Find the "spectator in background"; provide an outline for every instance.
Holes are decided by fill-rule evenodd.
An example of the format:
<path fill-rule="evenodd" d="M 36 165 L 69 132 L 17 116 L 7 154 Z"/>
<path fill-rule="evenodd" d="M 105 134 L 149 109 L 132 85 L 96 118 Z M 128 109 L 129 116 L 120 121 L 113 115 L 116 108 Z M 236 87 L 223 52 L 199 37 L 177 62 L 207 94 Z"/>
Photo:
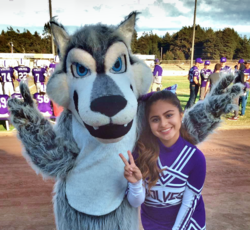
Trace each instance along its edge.
<path fill-rule="evenodd" d="M 163 71 L 161 65 L 160 67 L 160 63 L 159 59 L 155 59 L 155 64 L 153 72 L 153 83 L 151 89 L 151 91 L 160 91 L 161 87 L 162 77 L 162 73 Z"/>
<path fill-rule="evenodd" d="M 250 60 L 247 60 L 245 63 L 244 61 L 245 67 L 244 73 L 249 73 L 248 75 L 250 76 Z M 247 80 L 248 82 L 249 80 L 249 76 Z"/>
<path fill-rule="evenodd" d="M 240 64 L 244 63 L 245 62 L 244 59 L 240 59 L 237 64 L 236 66 L 235 64 L 234 71 L 235 77 L 238 73 L 240 68 Z"/>
<path fill-rule="evenodd" d="M 244 92 L 242 96 L 241 95 L 239 101 L 241 102 L 238 104 L 241 104 L 241 116 L 244 116 L 245 114 L 246 107 L 247 101 L 249 94 L 249 89 L 250 87 L 248 82 L 247 81 L 249 77 L 249 73 L 244 73 L 244 87 L 243 92 Z"/>
<path fill-rule="evenodd" d="M 204 68 L 200 71 L 201 80 L 200 95 L 200 100 L 204 100 L 206 93 L 206 86 L 208 79 L 209 76 L 213 73 L 211 69 L 209 69 L 210 63 L 211 62 L 207 60 L 204 64 Z"/>
<path fill-rule="evenodd" d="M 233 72 L 232 71 L 231 67 L 227 66 L 226 64 L 227 60 L 226 57 L 222 57 L 220 60 L 221 68 L 220 72 L 227 73 Z"/>
<path fill-rule="evenodd" d="M 209 76 L 208 79 L 207 83 L 206 84 L 206 90 L 205 88 L 206 95 L 209 91 L 209 89 L 211 90 L 213 86 L 220 78 L 220 76 L 221 64 L 217 63 L 215 66 L 214 71 L 214 73 Z"/>
<path fill-rule="evenodd" d="M 244 64 L 242 63 L 241 62 L 240 67 L 238 74 L 235 79 L 235 82 L 233 83 L 240 83 L 244 84 L 245 83 L 244 80 L 244 72 L 247 70 L 245 70 L 246 68 Z M 234 115 L 230 118 L 228 118 L 228 120 L 232 120 L 234 121 L 238 120 L 238 114 L 239 112 L 237 108 L 234 112 Z M 239 96 L 238 96 L 234 99 L 233 104 L 235 104 L 238 108 L 239 102 Z M 250 64 L 250 61 L 249 62 Z"/>
<path fill-rule="evenodd" d="M 190 108 L 191 107 L 192 107 L 195 102 L 199 89 L 200 84 L 199 83 L 199 76 L 200 72 L 199 70 L 200 64 L 204 63 L 203 62 L 201 58 L 197 58 L 195 62 L 195 65 L 189 70 L 188 79 L 190 83 L 190 97 L 185 107 L 185 110 Z"/>

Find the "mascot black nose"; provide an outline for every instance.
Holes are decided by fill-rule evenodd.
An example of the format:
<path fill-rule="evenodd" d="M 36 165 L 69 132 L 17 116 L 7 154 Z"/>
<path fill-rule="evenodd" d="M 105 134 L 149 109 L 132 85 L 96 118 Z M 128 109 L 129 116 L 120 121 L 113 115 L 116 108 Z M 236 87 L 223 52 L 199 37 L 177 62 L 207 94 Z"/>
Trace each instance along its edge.
<path fill-rule="evenodd" d="M 127 101 L 124 98 L 124 97 L 117 95 L 113 95 L 115 96 L 106 96 L 98 98 L 97 98 L 91 102 L 91 110 L 95 112 L 99 112 L 109 117 L 111 117 L 113 116 L 123 109 L 127 105 Z"/>

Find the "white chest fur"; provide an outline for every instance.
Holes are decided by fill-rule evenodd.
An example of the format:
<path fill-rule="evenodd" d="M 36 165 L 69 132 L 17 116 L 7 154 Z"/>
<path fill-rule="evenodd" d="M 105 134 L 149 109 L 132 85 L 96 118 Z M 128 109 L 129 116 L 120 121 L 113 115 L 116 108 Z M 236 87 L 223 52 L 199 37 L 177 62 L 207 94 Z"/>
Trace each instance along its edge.
<path fill-rule="evenodd" d="M 127 187 L 127 180 L 123 177 L 124 169 L 124 164 L 120 158 L 118 153 L 122 153 L 128 160 L 127 150 L 132 151 L 135 142 L 136 134 L 136 121 L 134 120 L 132 127 L 125 137 L 120 141 L 116 143 L 106 144 L 100 142 L 89 134 L 88 130 L 79 123 L 73 116 L 72 126 L 73 130 L 73 136 L 77 144 L 80 149 L 80 153 L 77 158 L 75 166 L 68 175 L 66 181 L 66 193 L 69 204 L 75 209 L 86 214 L 98 216 L 107 214 L 115 210 L 121 203 L 124 198 Z"/>

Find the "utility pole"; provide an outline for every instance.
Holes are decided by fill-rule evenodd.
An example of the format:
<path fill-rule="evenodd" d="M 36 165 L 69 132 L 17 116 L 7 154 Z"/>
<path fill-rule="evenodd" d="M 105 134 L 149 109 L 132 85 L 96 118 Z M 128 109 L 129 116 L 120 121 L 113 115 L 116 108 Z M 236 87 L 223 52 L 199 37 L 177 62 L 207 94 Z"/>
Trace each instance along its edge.
<path fill-rule="evenodd" d="M 11 49 L 11 53 L 13 53 L 13 45 L 14 47 L 13 42 L 10 42 Z"/>
<path fill-rule="evenodd" d="M 162 57 L 163 47 L 161 47 L 161 60 L 162 62 Z"/>
<path fill-rule="evenodd" d="M 52 28 L 51 31 L 51 36 L 52 50 L 53 55 L 55 56 L 55 52 L 54 41 L 52 32 Z M 50 20 L 52 17 L 52 13 L 51 0 L 49 0 L 49 6 Z"/>
<path fill-rule="evenodd" d="M 194 16 L 193 25 L 193 36 L 192 41 L 191 56 L 191 60 L 190 64 L 192 68 L 193 65 L 194 51 L 194 47 L 195 35 L 195 31 L 196 17 L 196 10 L 197 0 L 195 0 Z"/>

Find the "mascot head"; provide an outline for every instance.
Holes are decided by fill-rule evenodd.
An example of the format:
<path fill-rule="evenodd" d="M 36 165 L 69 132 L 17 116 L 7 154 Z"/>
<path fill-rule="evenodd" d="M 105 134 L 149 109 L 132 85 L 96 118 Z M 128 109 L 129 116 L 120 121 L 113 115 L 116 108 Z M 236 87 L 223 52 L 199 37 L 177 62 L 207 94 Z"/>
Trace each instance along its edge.
<path fill-rule="evenodd" d="M 63 26 L 57 22 L 54 18 L 50 21 L 51 26 L 58 50 L 61 62 L 47 84 L 47 92 L 51 99 L 60 105 L 70 110 L 79 122 L 86 127 L 90 134 L 102 142 L 107 142 L 112 143 L 121 140 L 129 131 L 136 117 L 137 109 L 137 100 L 139 96 L 147 92 L 152 81 L 152 74 L 150 68 L 142 61 L 131 54 L 131 48 L 130 44 L 134 30 L 137 12 L 132 12 L 126 19 L 117 26 L 109 26 L 101 24 L 85 26 L 72 35 L 68 35 Z"/>

